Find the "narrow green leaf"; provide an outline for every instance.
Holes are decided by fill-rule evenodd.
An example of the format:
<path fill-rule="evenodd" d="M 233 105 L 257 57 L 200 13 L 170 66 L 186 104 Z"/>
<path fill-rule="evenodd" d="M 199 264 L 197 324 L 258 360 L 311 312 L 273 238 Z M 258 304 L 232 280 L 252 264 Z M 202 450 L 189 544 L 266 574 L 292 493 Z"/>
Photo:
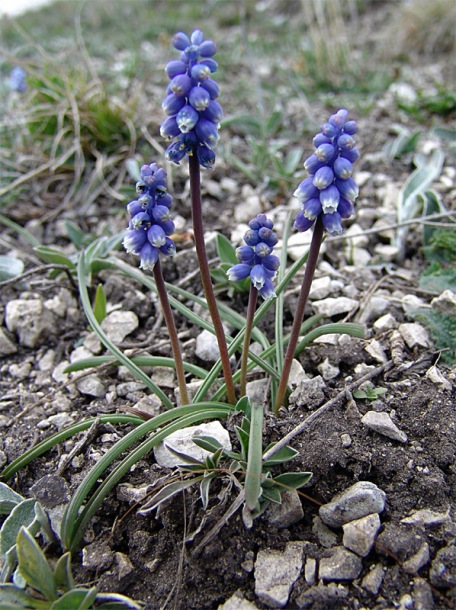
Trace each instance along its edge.
<path fill-rule="evenodd" d="M 303 486 L 309 482 L 312 477 L 312 473 L 308 472 L 291 472 L 287 473 L 284 473 L 273 478 L 274 482 L 283 490 L 281 491 L 287 491 L 287 488 L 297 489 Z"/>
<path fill-rule="evenodd" d="M 205 464 L 199 460 L 195 458 L 177 450 L 170 445 L 164 443 L 169 452 L 173 454 L 182 461 L 181 464 L 186 466 L 188 465 L 193 466 L 198 466 L 204 468 Z"/>
<path fill-rule="evenodd" d="M 221 263 L 228 263 L 234 265 L 239 262 L 236 256 L 236 251 L 230 240 L 223 235 L 217 232 L 216 241 L 216 245 L 217 253 L 220 259 Z"/>
<path fill-rule="evenodd" d="M 104 320 L 107 314 L 106 307 L 107 303 L 105 291 L 104 290 L 102 284 L 98 284 L 95 297 L 93 308 L 93 313 L 96 319 L 99 324 Z"/>
<path fill-rule="evenodd" d="M 287 445 L 275 453 L 272 457 L 268 459 L 263 462 L 263 467 L 268 467 L 280 464 L 285 463 L 295 458 L 299 453 L 298 451 Z M 277 443 L 272 443 L 267 446 L 263 453 L 265 453 Z"/>
<path fill-rule="evenodd" d="M 137 514 L 143 515 L 147 515 L 161 504 L 190 487 L 203 480 L 204 475 L 200 475 L 192 478 L 184 479 L 170 483 L 164 487 L 139 510 Z"/>
<path fill-rule="evenodd" d="M 312 341 L 321 336 L 328 334 L 346 334 L 358 338 L 365 338 L 365 326 L 357 323 L 329 323 L 331 324 L 326 324 L 312 330 L 299 342 L 295 352 L 295 356 L 299 355 Z"/>
<path fill-rule="evenodd" d="M 261 493 L 262 467 L 262 446 L 263 424 L 263 407 L 260 405 L 252 404 L 252 415 L 250 429 L 250 435 L 248 452 L 247 467 L 245 483 L 245 492 L 246 504 L 249 510 L 253 511 L 257 506 Z"/>
<path fill-rule="evenodd" d="M 224 448 L 219 441 L 213 437 L 201 435 L 197 435 L 192 438 L 193 442 L 198 446 L 203 449 L 212 453 L 214 453 L 218 450 Z"/>
<path fill-rule="evenodd" d="M 262 487 L 260 500 L 263 502 L 268 501 L 272 502 L 276 504 L 281 504 L 282 502 L 281 493 L 277 487 L 272 486 L 270 487 Z"/>
<path fill-rule="evenodd" d="M 22 527 L 17 538 L 17 549 L 19 565 L 18 568 L 20 573 L 28 584 L 30 586 L 42 593 L 47 600 L 52 601 L 57 600 L 57 590 L 54 575 L 43 553 L 33 537 L 25 527 Z"/>
<path fill-rule="evenodd" d="M 444 205 L 439 195 L 435 191 L 429 190 L 420 195 L 423 203 L 423 216 L 429 216 L 435 214 L 444 213 L 446 210 Z M 427 223 L 423 223 L 423 244 L 425 247 L 431 245 L 431 240 L 433 235 L 438 228 L 435 225 L 435 221 L 430 221 Z"/>
<path fill-rule="evenodd" d="M 52 264 L 66 265 L 71 270 L 75 269 L 75 265 L 73 261 L 59 250 L 50 247 L 42 246 L 38 246 L 33 249 L 36 253 L 44 262 Z"/>
<path fill-rule="evenodd" d="M 54 577 L 57 587 L 62 589 L 65 591 L 73 589 L 75 585 L 71 567 L 71 553 L 67 552 L 59 558 L 55 566 L 54 571 Z"/>

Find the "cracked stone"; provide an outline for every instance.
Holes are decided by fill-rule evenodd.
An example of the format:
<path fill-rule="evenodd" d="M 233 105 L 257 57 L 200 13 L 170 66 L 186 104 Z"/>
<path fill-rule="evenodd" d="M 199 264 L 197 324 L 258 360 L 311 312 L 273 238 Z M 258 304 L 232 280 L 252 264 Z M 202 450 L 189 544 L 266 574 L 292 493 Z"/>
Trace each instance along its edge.
<path fill-rule="evenodd" d="M 330 557 L 324 557 L 320 560 L 319 569 L 319 578 L 325 581 L 330 581 L 353 580 L 359 576 L 362 568 L 362 561 L 358 556 L 344 548 L 339 546 L 333 549 L 333 551 Z"/>
<path fill-rule="evenodd" d="M 17 334 L 20 344 L 32 348 L 38 344 L 42 336 L 54 335 L 56 328 L 53 315 L 49 310 L 45 308 L 43 302 L 39 299 L 18 299 L 7 302 L 5 309 L 5 324 L 9 331 Z"/>
<path fill-rule="evenodd" d="M 298 578 L 302 568 L 304 543 L 300 542 L 288 542 L 284 551 L 270 550 L 259 550 L 255 564 L 255 592 L 259 599 L 266 605 L 271 608 L 282 608 L 286 606 L 293 585 Z"/>
<path fill-rule="evenodd" d="M 376 512 L 343 525 L 343 545 L 350 550 L 363 557 L 367 556 L 374 545 L 376 537 L 381 525 L 379 516 Z"/>
<path fill-rule="evenodd" d="M 111 341 L 116 344 L 121 343 L 126 337 L 137 329 L 139 325 L 139 320 L 137 315 L 131 311 L 113 311 L 102 321 L 101 326 Z"/>
<path fill-rule="evenodd" d="M 418 551 L 413 555 L 402 564 L 402 568 L 409 574 L 416 574 L 424 566 L 429 562 L 430 556 L 429 545 L 425 541 Z"/>
<path fill-rule="evenodd" d="M 428 331 L 420 324 L 416 323 L 405 323 L 400 325 L 398 329 L 401 335 L 408 347 L 412 349 L 417 346 L 427 348 L 430 344 Z"/>

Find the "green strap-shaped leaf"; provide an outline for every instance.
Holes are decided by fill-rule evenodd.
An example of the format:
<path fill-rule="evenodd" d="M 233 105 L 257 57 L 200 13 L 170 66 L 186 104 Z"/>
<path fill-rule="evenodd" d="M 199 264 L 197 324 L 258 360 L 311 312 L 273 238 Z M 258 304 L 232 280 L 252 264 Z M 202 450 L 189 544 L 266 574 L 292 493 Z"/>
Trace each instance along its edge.
<path fill-rule="evenodd" d="M 86 589 L 80 588 L 69 591 L 62 596 L 51 605 L 49 610 L 89 610 L 93 605 L 96 599 L 97 593 L 96 587 L 92 587 L 91 589 Z"/>
<path fill-rule="evenodd" d="M 18 568 L 20 573 L 27 583 L 42 594 L 48 601 L 54 601 L 58 598 L 57 589 L 53 573 L 43 553 L 33 537 L 25 527 L 22 527 L 17 538 L 17 551 L 19 564 Z"/>
<path fill-rule="evenodd" d="M 261 493 L 262 467 L 262 445 L 263 423 L 263 406 L 252 403 L 251 414 L 251 419 L 248 454 L 245 484 L 245 490 L 246 504 L 249 510 L 253 511 L 257 506 Z"/>

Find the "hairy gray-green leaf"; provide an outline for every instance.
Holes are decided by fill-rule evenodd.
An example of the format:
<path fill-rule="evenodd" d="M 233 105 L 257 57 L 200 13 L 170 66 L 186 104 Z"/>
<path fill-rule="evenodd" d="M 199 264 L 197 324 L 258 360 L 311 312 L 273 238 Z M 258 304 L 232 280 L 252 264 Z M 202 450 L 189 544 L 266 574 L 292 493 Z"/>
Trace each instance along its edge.
<path fill-rule="evenodd" d="M 78 588 L 67 592 L 57 600 L 50 606 L 50 610 L 89 610 L 93 605 L 96 599 L 97 593 L 96 586 L 89 589 Z"/>
<path fill-rule="evenodd" d="M 17 505 L 11 512 L 5 521 L 0 531 L 0 554 L 5 555 L 16 543 L 17 537 L 22 526 L 29 528 L 34 523 L 36 518 L 35 507 L 36 500 L 32 499 L 27 499 Z"/>
<path fill-rule="evenodd" d="M 20 573 L 29 585 L 40 592 L 47 600 L 52 601 L 57 600 L 57 589 L 53 573 L 43 553 L 33 537 L 25 527 L 22 527 L 17 538 L 17 549 L 19 566 L 18 568 Z"/>
<path fill-rule="evenodd" d="M 15 506 L 24 501 L 24 498 L 19 494 L 12 490 L 9 486 L 2 482 L 0 482 L 0 514 L 9 514 Z"/>
<path fill-rule="evenodd" d="M 19 259 L 12 256 L 0 255 L 0 282 L 10 279 L 14 277 L 18 276 L 23 273 L 24 267 L 24 263 Z"/>

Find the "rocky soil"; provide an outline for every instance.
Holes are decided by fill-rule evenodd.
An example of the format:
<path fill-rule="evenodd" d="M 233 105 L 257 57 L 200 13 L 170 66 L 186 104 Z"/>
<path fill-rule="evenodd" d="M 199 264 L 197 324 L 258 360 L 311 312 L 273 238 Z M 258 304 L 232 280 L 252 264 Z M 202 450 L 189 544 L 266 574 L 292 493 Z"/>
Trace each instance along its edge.
<path fill-rule="evenodd" d="M 355 177 L 361 189 L 356 218 L 349 223 L 345 236 L 325 240 L 306 314 L 323 313 L 325 321 L 355 321 L 366 326 L 366 339 L 334 335 L 322 336 L 303 352 L 293 375 L 289 409 L 279 418 L 266 415 L 265 444 L 291 433 L 290 444 L 300 452 L 289 469 L 312 471 L 312 480 L 299 494 L 286 493 L 282 509 L 269 509 L 247 530 L 238 510 L 210 541 L 200 543 L 236 498 L 222 478 L 214 487 L 208 514 L 204 514 L 196 491 L 186 491 L 158 512 L 143 516 L 136 514 L 152 485 L 169 472 L 151 454 L 138 463 L 111 494 L 84 534 L 82 547 L 73 562 L 78 583 L 95 582 L 101 590 L 122 592 L 144 603 L 146 608 L 249 610 L 270 608 L 439 610 L 456 606 L 455 456 L 456 452 L 455 367 L 445 362 L 428 329 L 411 315 L 419 307 L 456 316 L 455 292 L 432 293 L 419 287 L 419 277 L 426 266 L 421 247 L 421 225 L 411 225 L 406 242 L 406 257 L 399 262 L 392 240 L 398 193 L 413 168 L 408 157 L 388 163 L 381 152 L 393 122 L 416 128 L 410 116 L 397 110 L 394 97 L 446 73 L 446 62 L 425 65 L 416 80 L 411 72 L 376 99 L 368 116 L 360 117 L 358 140 L 362 154 Z M 123 367 L 105 365 L 80 373 L 65 374 L 68 363 L 104 352 L 95 334 L 89 330 L 74 283 L 64 274 L 53 280 L 40 265 L 31 249 L 9 229 L 3 229 L 1 253 L 15 251 L 26 262 L 28 275 L 2 286 L 0 341 L 0 468 L 49 435 L 87 417 L 134 408 L 156 415 L 162 405 Z M 87 472 L 130 427 L 101 425 L 81 444 L 82 433 L 37 459 L 8 482 L 20 494 L 38 499 L 48 511 L 56 531 L 65 505 Z M 109 313 L 102 325 L 107 334 L 127 354 L 171 355 L 157 299 L 129 279 L 105 270 L 96 277 L 106 292 Z M 279 231 L 288 210 L 297 210 L 296 201 L 286 199 L 273 206 L 265 194 L 221 160 L 213 174 L 203 176 L 207 228 L 237 239 L 245 231 L 244 223 L 263 210 L 275 217 Z M 456 172 L 453 153 L 444 141 L 427 134 L 420 141 L 420 149 L 428 155 L 437 147 L 447 152 L 443 170 L 433 186 L 453 215 L 456 208 Z M 194 249 L 189 239 L 181 241 L 177 257 L 165 265 L 166 279 L 189 290 L 198 290 Z M 178 316 L 178 326 L 186 359 L 204 367 L 216 356 L 198 330 Z M 40 224 L 38 207 L 30 206 L 37 212 L 22 220 L 44 243 L 72 250 L 62 231 L 62 217 Z M 189 194 L 183 167 L 175 175 L 176 203 L 182 218 L 189 220 Z M 172 370 L 156 368 L 147 372 L 173 398 L 175 382 Z M 291 327 L 300 277 L 285 298 L 284 325 Z M 386 391 L 373 401 L 353 396 L 363 380 Z M 288 252 L 290 261 L 299 257 L 308 242 L 308 235 L 291 236 Z M 264 400 L 264 381 L 254 373 L 248 388 L 253 400 Z M 103 213 L 103 202 L 93 204 L 86 220 L 91 227 Z M 124 216 L 106 220 L 113 233 L 124 228 Z M 262 321 L 262 329 L 273 339 L 273 315 Z M 235 308 L 243 312 L 245 295 L 235 295 Z M 313 109 L 320 122 L 329 114 L 323 106 Z M 235 444 L 233 417 L 224 424 Z M 298 108 L 290 121 L 300 121 Z"/>

